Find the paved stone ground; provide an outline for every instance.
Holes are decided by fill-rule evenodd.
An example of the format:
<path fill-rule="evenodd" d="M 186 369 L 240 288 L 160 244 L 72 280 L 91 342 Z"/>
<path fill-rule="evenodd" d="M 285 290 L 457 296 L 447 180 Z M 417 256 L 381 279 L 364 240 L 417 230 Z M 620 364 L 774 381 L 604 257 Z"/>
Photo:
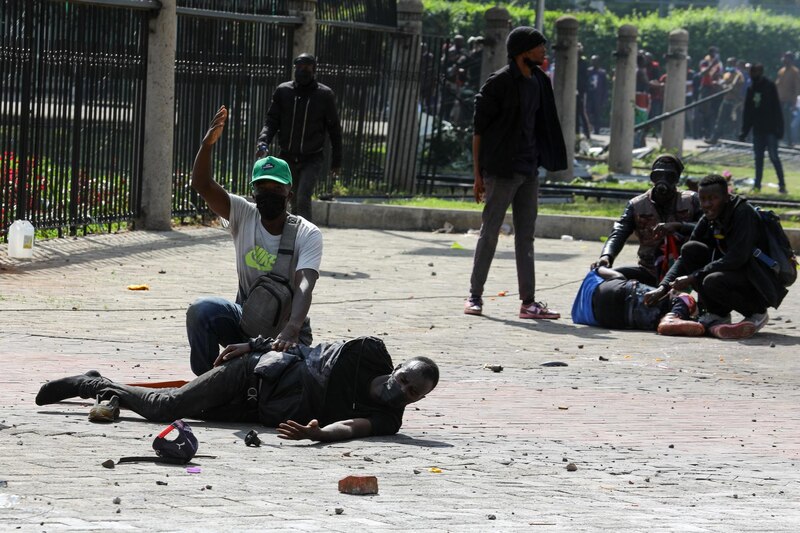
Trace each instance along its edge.
<path fill-rule="evenodd" d="M 797 531 L 800 523 L 800 375 L 797 356 L 799 309 L 795 287 L 762 333 L 744 342 L 659 337 L 646 332 L 620 332 L 572 325 L 567 314 L 579 281 L 601 244 L 537 240 L 538 296 L 566 314 L 564 319 L 554 322 L 518 320 L 512 238 L 502 237 L 487 288 L 488 296 L 507 289 L 509 296 L 488 298 L 484 318 L 462 315 L 475 236 L 325 229 L 325 257 L 311 315 L 317 341 L 375 334 L 384 338 L 396 362 L 414 354 L 430 355 L 440 363 L 443 374 L 439 389 L 408 410 L 401 435 L 325 445 L 283 442 L 269 429 L 259 427 L 265 446 L 246 449 L 241 438 L 252 427 L 194 422 L 202 453 L 218 457 L 196 460 L 203 472 L 191 475 L 182 467 L 132 463 L 105 470 L 99 463 L 126 455 L 150 455 L 152 438 L 162 427 L 125 411 L 119 423 L 98 426 L 87 421 L 88 402 L 76 401 L 40 408 L 32 400 L 43 381 L 92 369 L 119 380 L 190 378 L 183 316 L 188 303 L 202 294 L 233 296 L 236 288 L 231 240 L 220 228 L 193 228 L 164 233 L 139 232 L 36 243 L 35 261 L 22 262 L 0 257 L 0 481 L 0 530 L 220 530 L 665 531 Z M 377 475 L 381 494 L 367 498 L 338 494 L 336 481 L 349 474 Z M 149 283 L 149 292 L 127 291 L 128 284 Z M 485 363 L 504 365 L 502 374 L 482 369 Z M 547 361 L 566 361 L 568 367 L 541 367 Z M 633 246 L 620 261 L 633 261 Z"/>

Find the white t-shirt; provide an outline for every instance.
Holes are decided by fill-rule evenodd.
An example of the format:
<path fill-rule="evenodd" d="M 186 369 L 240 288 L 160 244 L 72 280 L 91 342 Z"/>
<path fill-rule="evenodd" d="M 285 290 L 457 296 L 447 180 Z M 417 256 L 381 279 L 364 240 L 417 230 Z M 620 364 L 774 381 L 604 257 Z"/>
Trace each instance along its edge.
<path fill-rule="evenodd" d="M 256 206 L 240 196 L 229 194 L 231 206 L 229 223 L 235 249 L 237 272 L 240 288 L 246 295 L 257 278 L 263 274 L 271 271 L 277 257 L 281 235 L 272 235 L 261 225 L 261 218 Z M 319 272 L 323 247 L 322 233 L 317 226 L 298 215 L 299 223 L 295 244 L 296 270 L 309 269 Z"/>

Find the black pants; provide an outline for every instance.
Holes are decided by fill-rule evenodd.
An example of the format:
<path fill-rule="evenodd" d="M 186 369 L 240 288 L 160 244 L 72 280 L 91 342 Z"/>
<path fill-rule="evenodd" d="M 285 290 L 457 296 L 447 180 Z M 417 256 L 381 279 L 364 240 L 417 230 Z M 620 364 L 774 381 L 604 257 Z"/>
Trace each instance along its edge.
<path fill-rule="evenodd" d="M 639 281 L 640 283 L 654 287 L 658 286 L 658 281 L 651 271 L 639 265 L 633 266 L 614 267 L 614 270 L 624 275 L 626 279 Z"/>
<path fill-rule="evenodd" d="M 698 286 L 694 287 L 699 296 L 699 302 L 708 312 L 724 316 L 734 310 L 746 317 L 759 313 L 765 313 L 767 306 L 765 300 L 750 280 L 746 268 L 733 271 L 716 272 L 706 275 Z M 679 275 L 687 275 L 703 267 L 712 261 L 712 250 L 705 244 L 695 241 L 690 241 L 683 245 L 680 257 L 677 262 Z"/>
<path fill-rule="evenodd" d="M 113 394 L 119 396 L 121 406 L 130 409 L 150 421 L 169 422 L 182 418 L 191 418 L 210 421 L 251 422 L 258 421 L 258 409 L 248 406 L 247 395 L 256 396 L 257 390 L 249 390 L 255 385 L 252 379 L 254 369 L 259 360 L 259 355 L 248 354 L 229 361 L 206 372 L 182 387 L 158 389 L 130 386 L 106 380 L 98 380 L 101 384 L 96 392 L 98 397 L 105 399 Z"/>

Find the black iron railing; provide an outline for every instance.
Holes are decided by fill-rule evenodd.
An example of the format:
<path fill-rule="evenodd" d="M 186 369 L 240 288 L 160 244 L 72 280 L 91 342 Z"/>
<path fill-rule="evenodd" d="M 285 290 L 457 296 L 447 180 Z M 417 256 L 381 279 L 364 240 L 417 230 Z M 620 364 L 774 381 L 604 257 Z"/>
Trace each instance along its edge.
<path fill-rule="evenodd" d="M 144 93 L 148 31 L 146 9 L 156 6 L 154 2 L 132 1 L 68 3 L 32 0 L 22 2 L 9 0 L 0 3 L 0 235 L 4 236 L 9 225 L 16 219 L 28 219 L 38 228 L 53 228 L 73 234 L 91 224 L 104 224 L 132 218 L 138 214 L 143 140 Z"/>

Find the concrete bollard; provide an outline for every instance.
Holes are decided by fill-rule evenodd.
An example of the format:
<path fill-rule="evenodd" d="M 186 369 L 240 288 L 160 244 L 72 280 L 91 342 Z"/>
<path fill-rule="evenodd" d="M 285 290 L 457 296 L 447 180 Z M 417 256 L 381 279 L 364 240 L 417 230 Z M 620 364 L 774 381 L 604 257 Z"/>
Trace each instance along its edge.
<path fill-rule="evenodd" d="M 666 70 L 667 74 L 665 87 L 664 108 L 664 113 L 683 107 L 686 102 L 687 58 L 689 35 L 685 29 L 677 29 L 670 32 L 668 50 Z M 664 149 L 677 155 L 682 155 L 682 149 L 685 132 L 685 113 L 681 113 L 662 122 L 662 145 Z"/>
<path fill-rule="evenodd" d="M 623 25 L 618 30 L 617 49 L 614 55 L 617 59 L 613 89 L 611 116 L 611 129 L 608 164 L 610 172 L 617 173 L 630 174 L 632 170 L 632 154 L 634 138 L 634 115 L 635 97 L 637 42 L 638 31 L 636 27 L 631 25 Z"/>
<path fill-rule="evenodd" d="M 555 43 L 552 47 L 555 52 L 554 90 L 557 110 L 566 147 L 568 167 L 564 170 L 555 172 L 548 172 L 547 177 L 554 180 L 567 181 L 573 177 L 573 166 L 575 146 L 577 75 L 577 63 L 578 59 L 577 38 L 579 24 L 576 18 L 572 16 L 562 16 L 556 22 L 556 38 Z"/>
<path fill-rule="evenodd" d="M 303 53 L 315 55 L 316 41 L 316 31 L 317 27 L 316 18 L 316 12 L 317 0 L 290 0 L 288 6 L 290 15 L 302 17 L 303 21 L 301 25 L 294 28 L 293 37 L 292 59 Z"/>
<path fill-rule="evenodd" d="M 486 11 L 484 15 L 486 22 L 486 31 L 482 57 L 481 70 L 481 85 L 485 82 L 489 75 L 498 70 L 507 64 L 508 60 L 506 48 L 506 42 L 509 32 L 510 15 L 506 8 L 500 7 L 492 7 Z"/>

